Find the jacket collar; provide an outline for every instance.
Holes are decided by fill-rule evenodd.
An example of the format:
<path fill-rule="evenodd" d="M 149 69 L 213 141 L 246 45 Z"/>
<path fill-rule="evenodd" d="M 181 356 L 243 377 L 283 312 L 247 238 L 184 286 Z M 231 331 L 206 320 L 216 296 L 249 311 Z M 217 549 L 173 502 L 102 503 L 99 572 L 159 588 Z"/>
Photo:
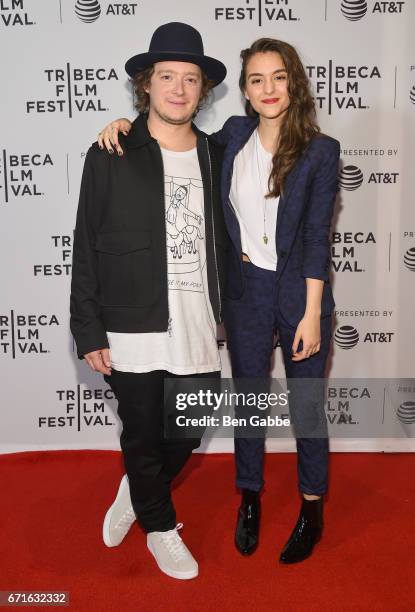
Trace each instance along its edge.
<path fill-rule="evenodd" d="M 151 135 L 148 129 L 147 123 L 148 115 L 147 113 L 142 113 L 136 117 L 132 124 L 131 130 L 125 138 L 125 143 L 127 148 L 137 148 L 152 142 L 157 142 Z M 202 131 L 198 129 L 196 125 L 192 122 L 191 126 L 199 141 L 199 139 L 206 136 Z"/>
<path fill-rule="evenodd" d="M 233 138 L 233 146 L 234 150 L 239 151 L 244 146 L 251 136 L 252 134 L 259 124 L 259 117 L 254 118 L 246 116 L 243 120 L 238 127 L 239 129 L 235 130 Z"/>

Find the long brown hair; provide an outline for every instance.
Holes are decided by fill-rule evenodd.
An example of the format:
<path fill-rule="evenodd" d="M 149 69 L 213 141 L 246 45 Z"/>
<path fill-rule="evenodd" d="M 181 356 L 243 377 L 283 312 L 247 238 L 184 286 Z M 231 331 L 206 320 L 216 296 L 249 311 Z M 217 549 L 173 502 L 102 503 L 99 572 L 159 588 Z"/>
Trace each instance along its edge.
<path fill-rule="evenodd" d="M 244 95 L 246 87 L 246 70 L 248 62 L 255 53 L 276 52 L 280 54 L 287 72 L 288 84 L 288 93 L 290 100 L 290 104 L 281 123 L 278 149 L 272 159 L 272 167 L 268 183 L 269 192 L 266 197 L 276 197 L 282 193 L 287 175 L 306 148 L 312 137 L 321 131 L 316 122 L 316 114 L 314 101 L 310 89 L 310 83 L 298 54 L 294 47 L 287 43 L 273 38 L 261 38 L 256 41 L 248 48 L 241 51 L 242 66 L 239 82 L 239 87 Z M 246 99 L 245 110 L 248 116 L 258 118 L 258 114 L 253 108 L 250 102 Z"/>

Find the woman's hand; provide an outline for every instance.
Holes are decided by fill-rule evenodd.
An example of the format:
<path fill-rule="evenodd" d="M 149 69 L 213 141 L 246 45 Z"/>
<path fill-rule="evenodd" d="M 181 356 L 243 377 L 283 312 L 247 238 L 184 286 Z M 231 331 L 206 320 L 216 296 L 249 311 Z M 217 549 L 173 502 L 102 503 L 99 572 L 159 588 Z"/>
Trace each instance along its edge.
<path fill-rule="evenodd" d="M 293 361 L 299 361 L 308 358 L 320 350 L 321 337 L 320 318 L 320 314 L 308 314 L 306 313 L 299 323 L 297 327 L 292 348 L 293 355 L 292 358 Z M 298 352 L 298 346 L 301 339 L 302 340 L 303 346 L 303 350 Z"/>
<path fill-rule="evenodd" d="M 128 134 L 131 128 L 131 122 L 125 118 L 120 118 L 107 125 L 98 135 L 98 144 L 101 149 L 105 146 L 110 154 L 114 153 L 114 147 L 120 157 L 123 155 L 123 150 L 119 144 L 118 137 L 118 133 L 121 131 L 124 135 Z"/>

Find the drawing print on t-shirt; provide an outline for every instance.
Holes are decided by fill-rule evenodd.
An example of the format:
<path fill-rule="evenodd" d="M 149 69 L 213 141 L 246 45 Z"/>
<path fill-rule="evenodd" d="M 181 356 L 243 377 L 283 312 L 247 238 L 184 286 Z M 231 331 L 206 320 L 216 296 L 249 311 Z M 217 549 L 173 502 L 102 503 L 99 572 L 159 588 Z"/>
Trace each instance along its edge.
<path fill-rule="evenodd" d="M 204 235 L 203 198 L 203 185 L 200 179 L 165 176 L 166 220 L 168 271 L 169 275 L 189 275 L 203 268 L 205 261 Z M 200 272 L 193 280 L 188 277 L 185 281 L 178 283 L 169 282 L 170 288 L 200 290 Z"/>

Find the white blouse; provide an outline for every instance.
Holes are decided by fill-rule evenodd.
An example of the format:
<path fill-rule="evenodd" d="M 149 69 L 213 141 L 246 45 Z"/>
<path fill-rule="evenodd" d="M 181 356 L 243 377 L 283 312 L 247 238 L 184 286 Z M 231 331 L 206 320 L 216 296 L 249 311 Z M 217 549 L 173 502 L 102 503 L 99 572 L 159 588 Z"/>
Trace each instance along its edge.
<path fill-rule="evenodd" d="M 242 251 L 247 254 L 253 264 L 259 267 L 275 271 L 277 264 L 277 257 L 275 240 L 277 216 L 279 197 L 264 199 L 268 191 L 268 181 L 272 164 L 272 154 L 266 151 L 261 143 L 257 128 L 241 151 L 237 155 L 234 161 L 230 195 L 230 200 L 236 214 L 240 226 L 242 246 Z"/>

